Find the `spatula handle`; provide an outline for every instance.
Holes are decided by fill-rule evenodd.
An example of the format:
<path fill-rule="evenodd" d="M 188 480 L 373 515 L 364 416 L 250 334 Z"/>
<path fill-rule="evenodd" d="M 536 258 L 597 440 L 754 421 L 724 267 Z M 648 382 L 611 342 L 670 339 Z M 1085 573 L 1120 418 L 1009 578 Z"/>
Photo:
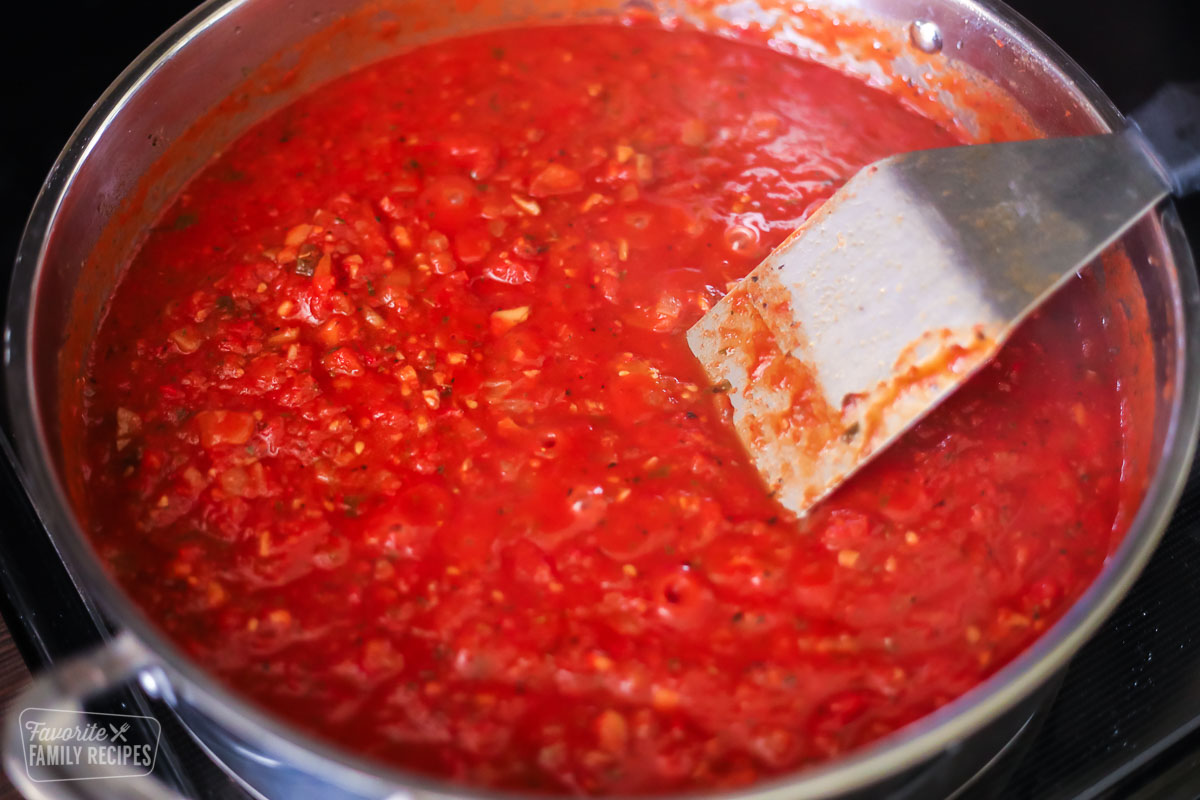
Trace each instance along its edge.
<path fill-rule="evenodd" d="M 1200 190 L 1200 83 L 1168 83 L 1162 87 L 1146 102 L 1131 115 L 1133 122 L 1141 132 L 1153 155 L 1172 186 L 1172 193 L 1178 198 Z"/>

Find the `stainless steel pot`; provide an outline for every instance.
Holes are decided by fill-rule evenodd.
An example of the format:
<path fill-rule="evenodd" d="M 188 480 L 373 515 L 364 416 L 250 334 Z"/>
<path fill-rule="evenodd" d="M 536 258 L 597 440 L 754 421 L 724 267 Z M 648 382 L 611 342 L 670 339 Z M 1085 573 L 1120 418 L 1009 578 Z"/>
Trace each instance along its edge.
<path fill-rule="evenodd" d="M 168 702 L 193 735 L 253 792 L 270 797 L 422 798 L 491 796 L 373 764 L 304 735 L 231 694 L 169 643 L 110 579 L 87 542 L 67 499 L 78 475 L 67 474 L 60 449 L 60 388 L 72 362 L 78 360 L 123 262 L 160 209 L 205 159 L 255 121 L 322 80 L 426 39 L 528 19 L 560 19 L 612 14 L 623 6 L 616 0 L 558 0 L 462 3 L 458 15 L 447 14 L 435 0 L 211 0 L 166 33 L 117 79 L 81 124 L 53 168 L 33 209 L 15 265 L 4 338 L 8 409 L 25 486 L 82 591 L 95 600 L 120 632 L 107 645 L 48 672 L 18 701 L 4 728 L 4 761 L 9 775 L 29 797 L 93 796 L 170 797 L 152 778 L 38 784 L 26 775 L 16 714 L 24 707 L 72 709 L 100 690 L 128 680 Z M 1156 546 L 1180 492 L 1193 452 L 1200 412 L 1200 298 L 1192 259 L 1172 205 L 1166 204 L 1122 241 L 1147 310 L 1154 374 L 1145 373 L 1147 482 L 1128 534 L 1094 583 L 1067 614 L 1024 653 L 977 688 L 927 717 L 850 757 L 725 797 L 764 799 L 878 796 L 885 787 L 922 786 L 919 797 L 942 791 L 981 768 L 1025 721 L 1032 702 L 1121 598 Z M 776 26 L 777 38 L 802 54 L 885 81 L 891 74 L 924 87 L 939 74 L 972 74 L 1011 94 L 1036 126 L 1051 136 L 1108 131 L 1123 118 L 1088 77 L 1048 40 L 1001 4 L 966 0 L 814 0 L 792 8 L 772 1 L 629 0 L 637 8 L 687 17 L 700 13 Z M 902 44 L 880 48 L 886 66 L 823 47 L 804 27 L 812 17 L 804 7 L 864 20 Z M 235 100 L 221 113 L 207 113 L 233 92 Z"/>

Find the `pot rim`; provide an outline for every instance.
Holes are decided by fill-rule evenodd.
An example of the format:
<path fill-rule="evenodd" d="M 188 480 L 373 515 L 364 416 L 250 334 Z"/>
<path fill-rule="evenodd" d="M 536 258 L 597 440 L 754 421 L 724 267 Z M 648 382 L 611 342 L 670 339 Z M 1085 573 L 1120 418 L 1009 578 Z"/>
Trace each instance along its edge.
<path fill-rule="evenodd" d="M 371 761 L 298 730 L 226 688 L 168 641 L 107 573 L 85 538 L 49 459 L 30 356 L 35 294 L 45 263 L 48 236 L 80 167 L 127 101 L 164 61 L 248 0 L 207 0 L 151 44 L 109 87 L 79 124 L 54 164 L 32 208 L 14 264 L 4 330 L 4 375 L 10 420 L 25 423 L 10 425 L 19 456 L 17 469 L 41 519 L 80 588 L 98 599 L 108 616 L 133 633 L 165 668 L 177 695 L 252 744 L 260 743 L 341 785 L 363 789 L 385 786 L 423 791 L 426 796 L 500 798 L 514 794 L 454 784 Z M 859 789 L 924 762 L 1004 713 L 1061 669 L 1114 608 L 1144 566 L 1162 536 L 1186 481 L 1200 427 L 1200 290 L 1191 253 L 1172 203 L 1167 202 L 1152 216 L 1155 238 L 1166 243 L 1171 307 L 1179 323 L 1172 343 L 1178 370 L 1161 456 L 1128 532 L 1089 587 L 1053 626 L 995 674 L 938 710 L 845 757 L 732 792 L 693 794 L 731 800 L 780 800 L 802 796 L 816 799 Z M 1013 10 L 997 0 L 949 0 L 976 15 L 1047 67 L 1059 84 L 1073 87 L 1101 126 L 1110 130 L 1123 124 L 1123 116 L 1088 75 L 1053 42 Z"/>

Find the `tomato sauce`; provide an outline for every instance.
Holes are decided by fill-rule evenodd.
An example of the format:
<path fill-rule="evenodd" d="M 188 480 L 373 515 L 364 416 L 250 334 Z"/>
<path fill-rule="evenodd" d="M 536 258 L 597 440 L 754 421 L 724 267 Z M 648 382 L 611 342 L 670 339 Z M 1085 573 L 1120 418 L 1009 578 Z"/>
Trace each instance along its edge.
<path fill-rule="evenodd" d="M 249 131 L 195 178 L 148 238 L 117 289 L 94 346 L 85 395 L 84 473 L 92 540 L 126 590 L 183 651 L 232 687 L 300 727 L 366 756 L 475 785 L 572 793 L 641 793 L 738 786 L 859 748 L 946 703 L 1010 660 L 1062 613 L 1094 577 L 1112 546 L 1123 443 L 1115 385 L 1090 283 L 1078 280 L 1018 331 L 996 362 L 804 520 L 791 516 L 770 497 L 733 432 L 720 386 L 708 385 L 683 332 L 861 165 L 894 152 L 955 144 L 956 136 L 854 78 L 751 44 L 647 24 L 514 29 L 429 45 L 324 86 Z"/>

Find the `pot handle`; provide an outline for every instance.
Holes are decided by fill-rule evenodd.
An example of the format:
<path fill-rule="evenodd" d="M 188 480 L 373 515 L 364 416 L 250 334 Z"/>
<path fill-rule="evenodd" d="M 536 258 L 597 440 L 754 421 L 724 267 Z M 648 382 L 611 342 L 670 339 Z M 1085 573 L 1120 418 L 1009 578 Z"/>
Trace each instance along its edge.
<path fill-rule="evenodd" d="M 1141 133 L 1145 143 L 1171 187 L 1173 196 L 1182 197 L 1200 190 L 1200 83 L 1169 83 L 1163 86 L 1131 115 L 1135 126 Z"/>
<path fill-rule="evenodd" d="M 31 685 L 17 696 L 5 717 L 1 749 L 5 774 L 27 800 L 182 800 L 179 794 L 150 774 L 156 757 L 161 726 L 155 719 L 136 715 L 84 714 L 86 700 L 118 687 L 157 663 L 155 656 L 129 633 L 123 631 L 107 642 L 53 666 L 36 676 Z M 123 747 L 150 745 L 150 766 L 139 776 L 137 767 L 122 769 L 112 763 L 131 753 Z M 153 741 L 137 741 L 119 726 L 136 723 Z M 72 763 L 53 766 L 48 763 L 65 754 Z"/>

